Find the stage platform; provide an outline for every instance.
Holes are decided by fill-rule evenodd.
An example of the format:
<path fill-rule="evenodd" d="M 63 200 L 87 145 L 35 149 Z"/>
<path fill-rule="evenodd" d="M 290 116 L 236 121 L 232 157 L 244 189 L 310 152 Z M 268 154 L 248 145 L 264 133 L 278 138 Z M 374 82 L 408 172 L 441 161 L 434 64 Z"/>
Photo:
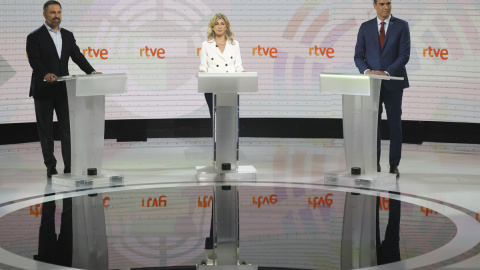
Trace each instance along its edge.
<path fill-rule="evenodd" d="M 399 169 L 402 177 L 397 181 L 368 185 L 354 183 L 324 183 L 324 173 L 346 169 L 342 139 L 295 139 L 241 138 L 239 165 L 253 165 L 257 172 L 256 178 L 237 181 L 225 180 L 224 185 L 238 185 L 240 208 L 240 259 L 265 269 L 340 269 L 343 213 L 346 194 L 357 193 L 380 198 L 380 238 L 384 238 L 392 199 L 401 201 L 400 235 L 399 247 L 400 261 L 366 269 L 480 269 L 480 145 L 429 143 L 418 145 L 404 144 L 402 160 Z M 47 178 L 39 143 L 31 143 L 0 146 L 0 269 L 69 269 L 61 266 L 54 268 L 49 264 L 33 259 L 39 252 L 39 230 L 46 203 L 54 201 L 55 232 L 60 235 L 62 212 L 69 198 L 77 199 L 82 198 L 98 198 L 105 217 L 104 232 L 98 234 L 106 240 L 104 259 L 110 269 L 167 269 L 171 267 L 193 267 L 204 259 L 204 242 L 209 233 L 211 211 L 212 181 L 197 181 L 196 166 L 212 165 L 212 138 L 150 139 L 146 142 L 127 142 L 105 141 L 104 169 L 123 174 L 123 183 L 72 187 L 52 184 Z M 382 142 L 382 171 L 388 171 L 388 142 Z M 59 143 L 55 142 L 55 153 L 58 160 L 57 171 L 63 172 Z M 74 235 L 73 251 L 79 237 Z M 74 267 L 77 254 L 73 252 Z"/>

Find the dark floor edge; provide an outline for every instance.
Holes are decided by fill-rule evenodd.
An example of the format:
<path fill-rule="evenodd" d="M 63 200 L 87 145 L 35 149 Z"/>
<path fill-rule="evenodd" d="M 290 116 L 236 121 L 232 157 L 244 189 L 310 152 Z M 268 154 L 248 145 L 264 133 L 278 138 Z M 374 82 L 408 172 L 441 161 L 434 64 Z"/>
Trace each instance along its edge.
<path fill-rule="evenodd" d="M 145 141 L 149 138 L 181 138 L 212 137 L 212 127 L 210 119 L 203 118 L 201 119 L 145 119 L 123 120 L 106 120 L 105 125 L 105 139 L 115 139 L 119 141 Z M 241 118 L 239 124 L 239 137 L 288 138 L 343 138 L 342 119 L 306 118 Z M 403 143 L 420 144 L 424 142 L 440 142 L 451 143 L 480 144 L 480 123 L 435 122 L 431 121 L 414 121 L 406 120 L 402 122 L 403 134 Z M 36 123 L 15 123 L 13 124 L 0 124 L 0 145 L 33 142 L 39 141 Z M 381 126 L 382 139 L 389 139 L 388 124 L 384 119 Z M 57 123 L 54 123 L 54 138 L 59 139 Z"/>

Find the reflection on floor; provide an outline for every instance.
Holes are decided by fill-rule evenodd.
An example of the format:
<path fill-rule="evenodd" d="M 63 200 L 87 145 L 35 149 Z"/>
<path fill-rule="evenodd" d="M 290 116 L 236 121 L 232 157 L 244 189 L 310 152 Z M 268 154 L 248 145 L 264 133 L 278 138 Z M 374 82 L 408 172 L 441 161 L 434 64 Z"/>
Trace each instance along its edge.
<path fill-rule="evenodd" d="M 244 183 L 239 187 L 240 205 L 240 258 L 250 263 L 272 267 L 288 267 L 302 269 L 340 269 L 340 247 L 345 197 L 354 187 L 335 187 L 323 186 L 323 173 L 344 168 L 343 140 L 309 139 L 264 139 L 242 138 L 241 143 L 240 165 L 254 165 L 258 172 L 257 181 L 253 183 Z M 120 189 L 98 188 L 98 194 L 104 213 L 108 247 L 108 268 L 194 265 L 204 258 L 203 247 L 210 226 L 212 189 L 208 183 L 199 186 L 195 179 L 195 165 L 210 165 L 212 157 L 211 139 L 161 139 L 144 142 L 122 143 L 107 141 L 104 156 L 104 168 L 125 174 L 125 186 Z M 475 145 L 429 144 L 422 145 L 405 145 L 400 171 L 402 176 L 399 182 L 373 187 L 369 190 L 371 196 L 379 196 L 379 229 L 380 243 L 384 240 L 392 201 L 399 195 L 385 193 L 389 191 L 400 192 L 402 201 L 399 250 L 402 261 L 408 262 L 395 269 L 410 269 L 418 266 L 450 269 L 475 268 L 480 265 L 479 244 L 474 239 L 463 248 L 455 245 L 456 228 L 468 228 L 469 232 L 461 232 L 466 235 L 480 232 L 478 219 L 480 180 L 480 147 Z M 38 237 L 40 222 L 45 214 L 45 204 L 41 205 L 44 194 L 57 193 L 55 228 L 60 233 L 63 204 L 62 196 L 86 194 L 92 191 L 49 185 L 38 142 L 27 144 L 0 146 L 0 247 L 9 252 L 0 252 L 0 264 L 25 265 L 29 262 L 13 263 L 16 254 L 31 259 L 38 254 Z M 434 258 L 440 254 L 434 252 L 446 246 L 459 254 L 450 258 Z M 387 169 L 388 146 L 383 144 L 382 168 Z M 416 264 L 415 259 L 430 255 L 434 256 L 432 261 Z M 458 210 L 467 217 L 455 220 L 456 214 Z M 438 204 L 450 207 L 443 210 Z M 36 265 L 32 268 L 41 269 L 42 265 Z M 410 200 L 420 199 L 421 203 Z"/>

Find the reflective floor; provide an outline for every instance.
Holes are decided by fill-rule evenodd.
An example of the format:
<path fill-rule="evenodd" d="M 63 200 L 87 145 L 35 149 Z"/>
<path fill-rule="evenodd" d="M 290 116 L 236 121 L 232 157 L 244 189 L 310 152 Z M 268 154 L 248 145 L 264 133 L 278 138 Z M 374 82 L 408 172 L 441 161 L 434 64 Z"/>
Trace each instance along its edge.
<path fill-rule="evenodd" d="M 367 187 L 356 184 L 324 185 L 323 173 L 344 168 L 343 140 L 262 139 L 242 138 L 241 145 L 240 165 L 254 165 L 258 172 L 256 181 L 227 182 L 226 184 L 238 186 L 239 206 L 239 258 L 247 263 L 270 269 L 345 269 L 345 215 L 347 197 L 365 196 L 373 201 L 371 210 L 378 218 L 371 224 L 374 235 L 374 254 L 379 266 L 367 269 L 480 269 L 480 225 L 478 214 L 480 210 L 480 147 L 473 145 L 435 144 L 405 145 L 402 163 L 399 167 L 402 176 L 398 182 L 384 183 Z M 213 182 L 197 182 L 195 166 L 210 165 L 212 157 L 211 139 L 164 139 L 130 143 L 105 142 L 104 169 L 121 173 L 125 176 L 123 186 L 70 187 L 54 185 L 47 179 L 38 143 L 0 146 L 0 265 L 2 269 L 53 269 L 50 263 L 78 268 L 109 269 L 186 267 L 191 269 L 205 259 L 205 248 L 209 249 L 213 198 Z M 383 155 L 388 157 L 388 145 L 382 145 Z M 388 170 L 388 162 L 382 159 L 382 170 Z M 57 159 L 60 151 L 56 147 Z M 63 168 L 59 160 L 59 171 Z"/>

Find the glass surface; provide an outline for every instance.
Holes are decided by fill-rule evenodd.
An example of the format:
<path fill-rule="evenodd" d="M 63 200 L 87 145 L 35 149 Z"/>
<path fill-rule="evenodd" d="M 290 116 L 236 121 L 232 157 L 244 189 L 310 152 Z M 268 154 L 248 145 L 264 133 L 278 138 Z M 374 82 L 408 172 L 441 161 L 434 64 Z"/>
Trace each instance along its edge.
<path fill-rule="evenodd" d="M 59 265 L 72 266 L 84 252 L 93 252 L 79 249 L 79 242 L 91 238 L 98 242 L 93 253 L 98 253 L 97 264 L 107 263 L 109 269 L 181 266 L 193 266 L 205 259 L 205 247 L 211 248 L 210 227 L 213 199 L 213 186 L 190 186 L 190 187 L 121 191 L 63 199 L 30 206 L 8 214 L 0 219 L 0 244 L 2 248 L 25 257 Z M 257 186 L 239 186 L 239 216 L 240 260 L 261 267 L 292 269 L 340 269 L 342 230 L 346 193 L 322 188 L 316 189 Z M 381 240 L 377 244 L 378 262 L 388 262 L 412 258 L 440 248 L 451 240 L 456 234 L 456 227 L 450 219 L 425 207 L 378 196 L 377 208 L 379 213 L 377 233 Z M 84 207 L 90 209 L 97 204 L 95 225 L 86 224 L 87 229 L 80 228 L 78 215 L 82 211 L 82 220 L 88 223 L 88 215 L 83 212 Z M 105 229 L 94 228 L 102 223 L 97 217 L 103 211 L 105 219 Z M 106 240 L 106 248 L 101 245 L 102 239 Z M 90 230 L 93 235 L 82 235 Z"/>

